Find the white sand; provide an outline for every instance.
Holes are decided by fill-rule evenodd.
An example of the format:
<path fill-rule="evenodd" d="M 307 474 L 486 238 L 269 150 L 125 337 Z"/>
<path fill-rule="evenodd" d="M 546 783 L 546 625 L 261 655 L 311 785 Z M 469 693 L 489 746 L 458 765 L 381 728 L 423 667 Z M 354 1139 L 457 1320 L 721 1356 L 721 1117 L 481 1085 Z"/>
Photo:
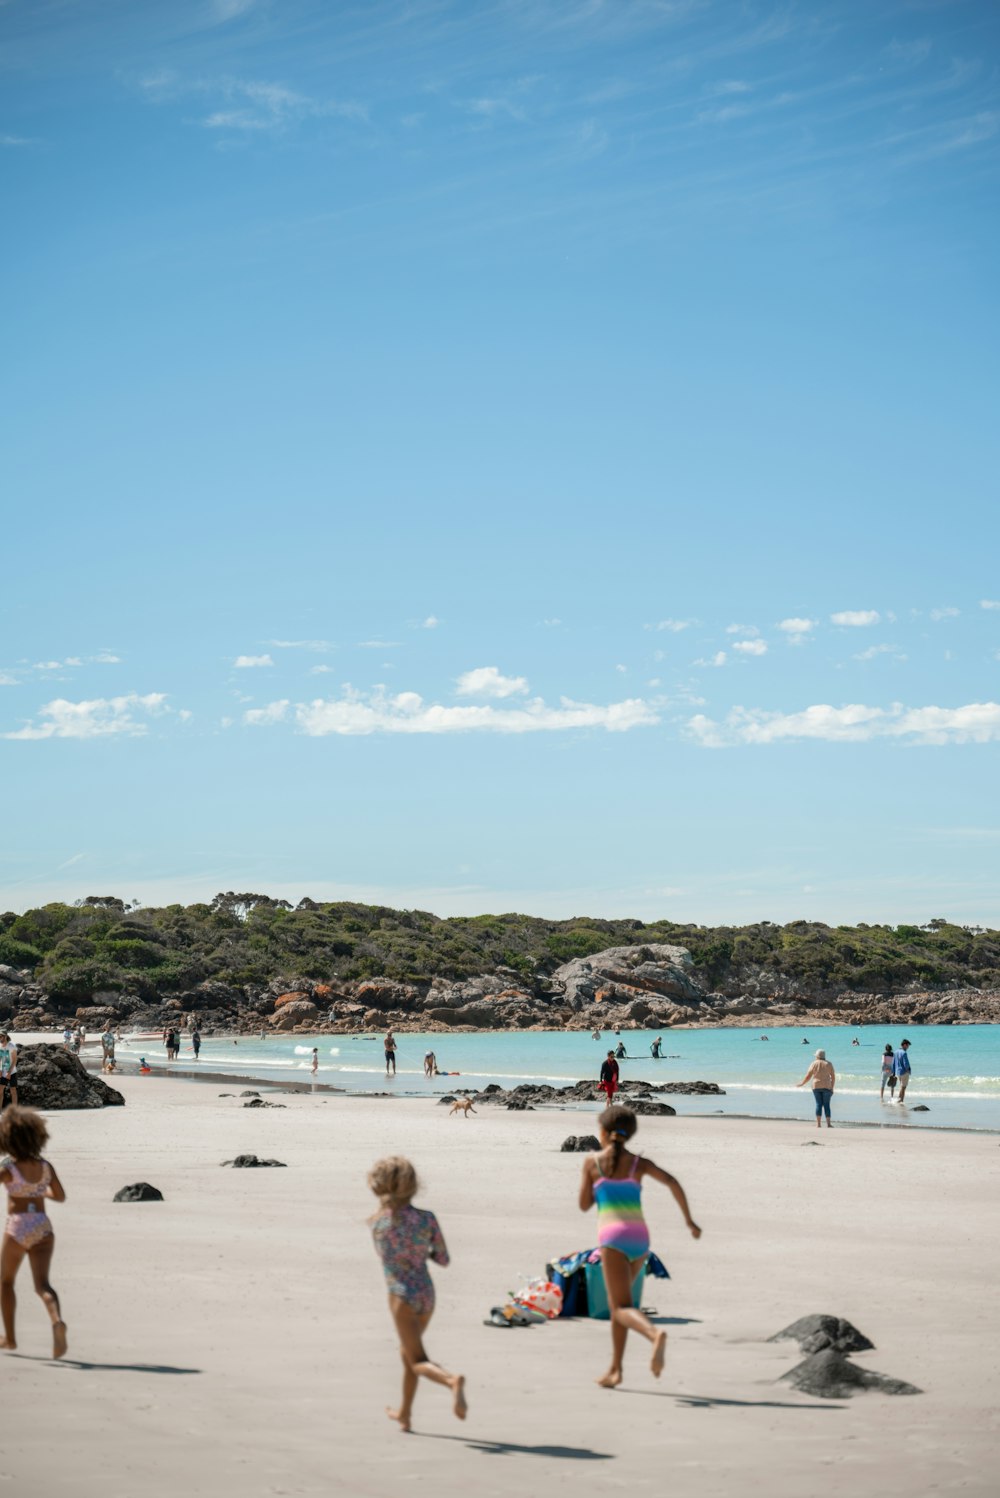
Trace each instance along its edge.
<path fill-rule="evenodd" d="M 52 1209 L 58 1240 L 53 1272 L 71 1334 L 69 1359 L 50 1362 L 48 1325 L 25 1266 L 19 1280 L 19 1353 L 0 1355 L 5 1378 L 0 1483 L 41 1498 L 174 1498 L 178 1495 L 398 1494 L 408 1480 L 427 1492 L 521 1493 L 726 1495 L 996 1493 L 999 1329 L 995 1277 L 1000 1210 L 1000 1148 L 995 1136 L 847 1129 L 817 1135 L 810 1125 L 685 1118 L 641 1120 L 640 1146 L 681 1178 L 705 1235 L 695 1244 L 665 1190 L 646 1190 L 653 1239 L 674 1279 L 653 1283 L 645 1299 L 673 1318 L 665 1377 L 650 1378 L 647 1343 L 631 1338 L 623 1390 L 604 1392 L 591 1382 L 607 1366 L 608 1324 L 582 1320 L 508 1332 L 481 1325 L 491 1305 L 553 1255 L 593 1243 L 596 1223 L 575 1207 L 580 1158 L 557 1152 L 562 1138 L 590 1126 L 582 1113 L 485 1111 L 465 1122 L 430 1102 L 285 1096 L 286 1110 L 247 1110 L 220 1085 L 121 1076 L 127 1108 L 53 1115 L 50 1151 L 70 1198 Z M 382 1414 L 398 1396 L 399 1362 L 365 1218 L 374 1206 L 363 1179 L 378 1154 L 408 1152 L 427 1183 L 418 1201 L 439 1213 L 454 1262 L 436 1273 L 439 1306 L 427 1341 L 434 1356 L 468 1375 L 470 1415 L 464 1427 L 451 1417 L 446 1391 L 421 1386 L 412 1436 L 402 1435 Z M 798 1360 L 797 1347 L 763 1339 L 812 1310 L 846 1315 L 877 1344 L 858 1361 L 921 1386 L 924 1395 L 905 1399 L 869 1394 L 825 1406 L 775 1380 Z M 111 1204 L 115 1189 L 145 1179 L 164 1191 L 164 1204 Z M 218 1162 L 244 1151 L 285 1160 L 288 1170 L 222 1171 Z"/>

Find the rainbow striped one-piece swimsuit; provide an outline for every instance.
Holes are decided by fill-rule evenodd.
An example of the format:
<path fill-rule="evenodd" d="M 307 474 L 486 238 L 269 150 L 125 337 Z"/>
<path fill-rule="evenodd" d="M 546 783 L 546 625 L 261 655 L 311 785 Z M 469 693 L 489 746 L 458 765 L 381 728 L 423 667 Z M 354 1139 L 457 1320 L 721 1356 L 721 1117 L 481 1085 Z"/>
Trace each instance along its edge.
<path fill-rule="evenodd" d="M 634 1177 L 639 1157 L 634 1157 L 629 1176 L 619 1179 L 611 1179 L 602 1175 L 597 1178 L 593 1188 L 598 1210 L 598 1246 L 616 1249 L 633 1262 L 646 1256 L 650 1246 L 650 1237 L 643 1215 L 641 1201 L 641 1181 Z"/>

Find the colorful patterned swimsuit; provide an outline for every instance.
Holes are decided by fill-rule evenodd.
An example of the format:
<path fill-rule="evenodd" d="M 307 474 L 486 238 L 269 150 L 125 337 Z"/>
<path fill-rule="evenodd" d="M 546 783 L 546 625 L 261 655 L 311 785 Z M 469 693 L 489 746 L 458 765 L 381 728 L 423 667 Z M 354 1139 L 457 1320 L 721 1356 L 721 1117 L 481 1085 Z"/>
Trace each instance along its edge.
<path fill-rule="evenodd" d="M 434 1309 L 435 1293 L 426 1260 L 430 1259 L 442 1266 L 449 1264 L 449 1257 L 437 1219 L 433 1213 L 408 1205 L 394 1210 L 383 1209 L 372 1222 L 372 1233 L 376 1248 L 382 1260 L 389 1294 L 401 1297 L 417 1315 L 429 1314 Z"/>
<path fill-rule="evenodd" d="M 12 1160 L 7 1160 L 4 1164 L 12 1179 L 7 1183 L 8 1198 L 29 1199 L 30 1205 L 27 1210 L 7 1215 L 5 1233 L 26 1250 L 53 1236 L 52 1224 L 45 1211 L 44 1198 L 51 1181 L 52 1171 L 47 1161 L 42 1161 L 42 1172 L 38 1183 L 29 1183 Z"/>
<path fill-rule="evenodd" d="M 641 1181 L 634 1176 L 640 1157 L 635 1156 L 628 1176 L 615 1180 L 599 1174 L 594 1183 L 593 1192 L 598 1209 L 598 1245 L 602 1248 L 612 1248 L 623 1254 L 632 1262 L 645 1258 L 649 1251 L 650 1237 L 643 1215 L 641 1201 Z"/>

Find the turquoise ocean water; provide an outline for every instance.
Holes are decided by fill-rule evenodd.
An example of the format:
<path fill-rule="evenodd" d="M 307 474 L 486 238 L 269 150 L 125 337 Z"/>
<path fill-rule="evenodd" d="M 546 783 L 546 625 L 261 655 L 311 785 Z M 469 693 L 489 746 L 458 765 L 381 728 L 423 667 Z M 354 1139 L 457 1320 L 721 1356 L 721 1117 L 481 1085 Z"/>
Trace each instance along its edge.
<path fill-rule="evenodd" d="M 745 1115 L 809 1120 L 814 1114 L 810 1090 L 795 1090 L 817 1048 L 824 1047 L 838 1074 L 833 1118 L 852 1123 L 1000 1131 L 1000 1026 L 926 1026 L 902 1027 L 806 1027 L 755 1031 L 742 1028 L 664 1031 L 664 1058 L 654 1062 L 648 1049 L 655 1032 L 630 1031 L 623 1036 L 630 1058 L 620 1063 L 623 1077 L 657 1081 L 717 1081 L 727 1096 L 669 1098 L 679 1113 Z M 455 1087 L 481 1088 L 492 1081 L 509 1088 L 525 1081 L 562 1085 L 598 1075 L 600 1061 L 617 1038 L 607 1032 L 599 1043 L 586 1032 L 427 1033 L 398 1035 L 397 1077 L 385 1079 L 381 1035 L 316 1036 L 320 1059 L 317 1081 L 350 1091 L 434 1096 Z M 205 1039 L 198 1070 L 255 1077 L 266 1082 L 308 1081 L 312 1039 L 266 1035 L 264 1039 Z M 886 1042 L 896 1047 L 905 1033 L 911 1044 L 912 1077 L 905 1106 L 879 1104 L 880 1057 Z M 425 1081 L 421 1070 L 426 1050 L 434 1049 L 439 1067 L 461 1075 Z M 147 1042 L 146 1058 L 157 1072 L 167 1068 L 161 1043 Z M 134 1041 L 119 1049 L 119 1060 L 130 1070 L 143 1046 Z M 185 1036 L 178 1070 L 194 1071 L 190 1041 Z M 927 1105 L 928 1113 L 912 1111 L 916 1104 Z"/>

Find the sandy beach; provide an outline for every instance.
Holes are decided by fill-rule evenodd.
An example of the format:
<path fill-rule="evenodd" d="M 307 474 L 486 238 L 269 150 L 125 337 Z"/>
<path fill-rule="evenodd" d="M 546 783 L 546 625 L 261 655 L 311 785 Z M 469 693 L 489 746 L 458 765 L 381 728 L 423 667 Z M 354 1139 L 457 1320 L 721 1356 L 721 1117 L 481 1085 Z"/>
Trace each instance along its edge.
<path fill-rule="evenodd" d="M 71 1335 L 68 1359 L 50 1361 L 48 1325 L 25 1268 L 19 1280 L 18 1353 L 5 1355 L 5 1430 L 0 1476 L 14 1491 L 116 1498 L 146 1495 L 396 1494 L 408 1479 L 439 1493 L 599 1493 L 610 1487 L 714 1496 L 740 1490 L 795 1495 L 822 1485 L 859 1494 L 993 1493 L 1000 1388 L 996 1301 L 991 1288 L 1000 1218 L 996 1136 L 844 1129 L 816 1134 L 810 1124 L 680 1118 L 640 1120 L 639 1147 L 682 1179 L 705 1236 L 694 1243 L 665 1191 L 646 1190 L 653 1242 L 674 1278 L 652 1284 L 644 1299 L 670 1320 L 667 1370 L 658 1384 L 648 1374 L 646 1344 L 631 1339 L 623 1389 L 603 1392 L 592 1381 L 607 1366 L 608 1325 L 577 1319 L 509 1332 L 482 1325 L 490 1307 L 554 1255 L 592 1244 L 596 1225 L 575 1206 L 580 1157 L 558 1153 L 561 1139 L 586 1127 L 585 1114 L 486 1112 L 465 1122 L 428 1101 L 269 1094 L 286 1108 L 246 1110 L 225 1085 L 119 1076 L 127 1108 L 52 1115 L 50 1152 L 70 1199 L 52 1210 L 58 1241 L 53 1273 Z M 438 1307 L 428 1340 L 431 1353 L 468 1376 L 469 1420 L 453 1420 L 443 1390 L 421 1387 L 410 1437 L 393 1428 L 382 1411 L 398 1394 L 398 1357 L 366 1220 L 374 1204 L 364 1180 L 372 1159 L 399 1150 L 411 1155 L 426 1185 L 418 1201 L 439 1214 L 454 1262 L 437 1273 Z M 797 1317 L 816 1310 L 849 1317 L 877 1346 L 857 1361 L 920 1386 L 921 1397 L 815 1401 L 777 1380 L 799 1360 L 796 1345 L 764 1340 Z M 111 1204 L 117 1188 L 144 1179 L 161 1188 L 164 1203 Z M 243 1151 L 286 1161 L 285 1170 L 227 1171 L 219 1163 Z"/>

